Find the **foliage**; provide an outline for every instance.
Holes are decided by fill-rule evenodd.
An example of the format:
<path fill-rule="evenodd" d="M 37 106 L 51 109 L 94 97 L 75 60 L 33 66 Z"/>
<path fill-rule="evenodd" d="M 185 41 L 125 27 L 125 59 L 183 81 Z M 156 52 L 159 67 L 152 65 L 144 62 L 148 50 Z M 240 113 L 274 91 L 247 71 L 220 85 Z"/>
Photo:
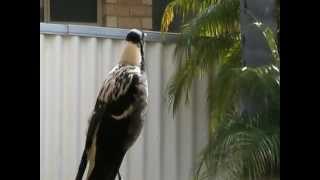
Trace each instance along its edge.
<path fill-rule="evenodd" d="M 177 59 L 177 69 L 168 86 L 170 101 L 174 112 L 184 99 L 188 103 L 190 90 L 194 81 L 200 78 L 209 77 L 207 96 L 207 100 L 210 116 L 210 137 L 209 142 L 202 154 L 198 169 L 195 174 L 196 179 L 210 178 L 227 180 L 240 179 L 254 179 L 265 177 L 279 176 L 280 167 L 280 130 L 279 126 L 280 120 L 280 59 L 277 45 L 273 31 L 253 17 L 252 25 L 259 28 L 269 46 L 273 58 L 268 65 L 253 68 L 243 66 L 241 55 L 241 37 L 239 16 L 240 12 L 240 0 L 172 0 L 166 7 L 162 21 L 162 31 L 167 31 L 175 16 L 180 14 L 183 23 L 181 34 L 178 39 L 176 51 Z"/>

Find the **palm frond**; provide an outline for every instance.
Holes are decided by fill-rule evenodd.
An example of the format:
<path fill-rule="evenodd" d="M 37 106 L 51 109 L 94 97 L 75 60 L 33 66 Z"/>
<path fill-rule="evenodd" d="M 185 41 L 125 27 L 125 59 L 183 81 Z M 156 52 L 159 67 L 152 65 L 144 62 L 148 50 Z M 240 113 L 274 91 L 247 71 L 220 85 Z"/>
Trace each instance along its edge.
<path fill-rule="evenodd" d="M 169 27 L 173 20 L 175 16 L 175 14 L 177 14 L 182 17 L 183 21 L 187 15 L 194 14 L 198 12 L 200 8 L 200 1 L 196 0 L 172 0 L 166 7 L 163 14 L 161 26 L 161 31 L 165 31 L 164 32 L 168 31 Z"/>
<path fill-rule="evenodd" d="M 181 66 L 180 70 L 175 73 L 174 77 L 170 80 L 168 88 L 169 100 L 170 104 L 173 108 L 173 113 L 175 113 L 177 108 L 179 105 L 181 101 L 183 93 L 184 95 L 185 93 L 186 101 L 187 103 L 188 101 L 188 97 L 189 97 L 188 93 L 190 89 L 194 79 L 198 77 L 201 72 L 201 71 L 200 67 L 193 67 L 191 61 L 187 61 L 184 65 Z"/>
<path fill-rule="evenodd" d="M 242 68 L 238 75 L 238 88 L 240 92 L 241 98 L 242 107 L 243 107 L 241 111 L 248 113 L 253 112 L 270 111 L 271 105 L 270 107 L 270 103 L 279 102 L 280 81 L 277 80 L 280 75 L 278 69 L 272 65 L 268 65 L 263 67 L 253 68 Z"/>
<path fill-rule="evenodd" d="M 229 48 L 235 45 L 235 42 L 239 42 L 239 38 L 238 34 L 224 37 L 215 38 L 211 37 L 210 38 L 206 37 L 194 37 L 190 38 L 183 37 L 178 43 L 176 51 L 177 56 L 179 61 L 178 68 L 172 79 L 169 83 L 169 96 L 172 107 L 175 113 L 176 107 L 181 103 L 182 95 L 185 94 L 186 103 L 188 100 L 189 91 L 194 80 L 200 78 L 204 77 L 209 71 L 222 61 L 227 58 L 233 59 L 235 62 L 240 56 L 240 43 L 236 43 L 237 47 Z"/>
<path fill-rule="evenodd" d="M 167 32 L 169 28 L 169 27 L 172 22 L 174 18 L 174 9 L 177 3 L 174 1 L 173 1 L 167 5 L 164 11 L 164 12 L 161 22 L 161 31 L 163 32 Z"/>
<path fill-rule="evenodd" d="M 280 158 L 279 148 L 280 144 L 279 139 L 280 106 L 279 101 L 280 85 L 275 78 L 279 75 L 278 70 L 271 65 L 263 67 L 253 68 L 241 68 L 236 65 L 230 65 L 226 68 L 221 68 L 219 73 L 215 82 L 217 87 L 212 88 L 212 97 L 209 97 L 213 103 L 211 112 L 215 113 L 210 122 L 215 126 L 211 127 L 210 142 L 203 156 L 203 161 L 206 161 L 205 172 L 211 174 L 195 174 L 198 176 L 213 176 L 218 179 L 238 179 L 240 173 L 246 179 L 254 179 L 272 174 L 279 168 L 279 156 Z M 255 105 L 262 104 L 260 109 L 254 114 L 249 114 L 245 112 L 240 113 L 236 110 L 238 105 L 243 99 L 244 94 L 246 99 L 253 99 Z"/>
<path fill-rule="evenodd" d="M 223 36 L 215 37 L 203 37 L 192 35 L 194 34 L 185 33 L 178 39 L 176 51 L 177 59 L 178 61 L 182 61 L 187 59 L 191 59 L 191 60 L 203 65 L 203 67 L 206 67 L 214 62 L 224 58 L 230 50 L 229 49 L 233 47 L 235 43 L 240 42 L 240 33 L 230 33 Z"/>
<path fill-rule="evenodd" d="M 223 62 L 216 67 L 214 71 L 215 75 L 212 76 L 215 77 L 211 79 L 208 88 L 208 102 L 211 121 L 210 122 L 210 132 L 213 133 L 215 129 L 228 113 L 229 112 L 235 110 L 236 106 L 235 106 L 237 101 L 239 97 L 238 86 L 237 77 L 238 79 L 238 72 L 240 68 L 241 63 L 240 62 L 241 56 L 240 43 L 236 43 L 234 48 L 230 49 L 229 55 L 224 58 Z"/>
<path fill-rule="evenodd" d="M 240 10 L 240 5 L 239 0 L 225 0 L 218 4 L 213 4 L 208 7 L 205 11 L 201 12 L 189 22 L 184 25 L 183 29 L 190 29 L 193 35 L 207 36 L 212 37 L 218 37 L 221 35 L 228 34 L 236 32 L 240 32 L 239 16 Z"/>
<path fill-rule="evenodd" d="M 168 86 L 170 102 L 174 113 L 184 97 L 186 103 L 188 103 L 189 93 L 194 80 L 205 76 L 209 77 L 207 93 L 210 117 L 209 126 L 209 143 L 201 154 L 200 163 L 195 173 L 195 180 L 206 179 L 212 177 L 216 180 L 254 179 L 278 175 L 280 160 L 280 143 L 279 139 L 280 105 L 280 60 L 276 39 L 272 30 L 253 17 L 254 21 L 253 25 L 259 28 L 264 36 L 272 53 L 273 59 L 272 63 L 266 66 L 250 68 L 242 66 L 241 59 L 242 54 L 241 47 L 239 16 L 240 12 L 240 0 L 172 0 L 165 10 L 162 22 L 162 31 L 167 31 L 175 15 L 181 16 L 183 24 L 181 35 L 178 40 L 176 49 L 177 63 L 177 69 Z"/>
<path fill-rule="evenodd" d="M 255 179 L 259 177 L 264 177 L 275 173 L 279 167 L 280 161 L 280 153 L 279 130 L 278 126 L 270 124 L 262 128 L 254 125 L 258 123 L 255 121 L 266 121 L 262 123 L 267 123 L 269 119 L 259 117 L 251 119 L 247 117 L 244 119 L 234 119 L 227 121 L 223 121 L 224 125 L 213 135 L 203 155 L 203 160 L 207 170 L 200 176 L 210 176 L 219 179 L 239 179 L 239 174 L 246 179 Z M 248 121 L 254 123 L 250 125 L 247 124 Z"/>
<path fill-rule="evenodd" d="M 208 22 L 216 23 L 209 26 L 212 30 L 213 28 L 223 30 L 221 26 L 227 23 L 231 26 L 235 24 L 237 25 L 236 17 L 239 16 L 239 0 L 205 0 L 201 1 L 197 0 L 172 0 L 166 7 L 162 19 L 161 27 L 161 31 L 164 32 L 168 31 L 170 24 L 174 21 L 175 14 L 181 17 L 184 25 L 190 18 L 185 17 L 191 17 L 192 21 L 192 25 L 198 25 L 203 23 L 208 26 Z M 220 22 L 224 20 L 224 23 Z M 220 26 L 214 26 L 218 24 Z M 198 17 L 196 19 L 193 17 Z M 199 21 L 199 23 L 196 22 Z"/>

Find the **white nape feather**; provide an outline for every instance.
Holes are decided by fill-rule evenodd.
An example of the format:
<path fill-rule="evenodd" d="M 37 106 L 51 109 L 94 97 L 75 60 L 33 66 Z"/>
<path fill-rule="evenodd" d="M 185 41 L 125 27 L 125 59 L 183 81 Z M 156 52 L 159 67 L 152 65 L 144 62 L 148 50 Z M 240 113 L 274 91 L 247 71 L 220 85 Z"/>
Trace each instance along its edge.
<path fill-rule="evenodd" d="M 140 65 L 141 61 L 141 55 L 139 47 L 135 44 L 131 42 L 127 41 L 125 46 L 120 59 L 119 63 L 121 64 L 136 65 L 134 66 Z"/>

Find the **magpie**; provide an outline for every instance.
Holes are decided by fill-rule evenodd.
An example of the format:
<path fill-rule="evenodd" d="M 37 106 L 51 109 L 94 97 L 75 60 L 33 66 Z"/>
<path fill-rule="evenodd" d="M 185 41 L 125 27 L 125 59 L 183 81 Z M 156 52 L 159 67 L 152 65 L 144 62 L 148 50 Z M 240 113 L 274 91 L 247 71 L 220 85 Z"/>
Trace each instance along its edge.
<path fill-rule="evenodd" d="M 148 87 L 147 78 L 145 72 L 144 47 L 144 41 L 146 34 L 142 31 L 135 29 L 131 29 L 126 36 L 126 43 L 118 63 L 108 74 L 99 92 L 94 109 L 89 119 L 89 123 L 87 132 L 85 145 L 76 177 L 76 180 L 82 180 L 84 172 L 88 167 L 86 180 L 114 180 L 118 174 L 120 180 L 121 178 L 119 171 L 122 161 L 128 149 L 132 146 L 139 136 L 142 129 L 147 105 L 148 91 Z"/>

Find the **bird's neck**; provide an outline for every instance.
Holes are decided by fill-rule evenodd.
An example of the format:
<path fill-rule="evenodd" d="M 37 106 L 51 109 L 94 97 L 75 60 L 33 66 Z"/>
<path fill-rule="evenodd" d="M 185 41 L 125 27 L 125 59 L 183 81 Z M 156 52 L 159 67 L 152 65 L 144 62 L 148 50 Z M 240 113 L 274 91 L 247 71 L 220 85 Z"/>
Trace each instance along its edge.
<path fill-rule="evenodd" d="M 126 44 L 122 53 L 119 63 L 122 64 L 133 65 L 137 66 L 141 64 L 141 55 L 139 47 L 135 44 L 131 42 L 126 42 Z"/>

